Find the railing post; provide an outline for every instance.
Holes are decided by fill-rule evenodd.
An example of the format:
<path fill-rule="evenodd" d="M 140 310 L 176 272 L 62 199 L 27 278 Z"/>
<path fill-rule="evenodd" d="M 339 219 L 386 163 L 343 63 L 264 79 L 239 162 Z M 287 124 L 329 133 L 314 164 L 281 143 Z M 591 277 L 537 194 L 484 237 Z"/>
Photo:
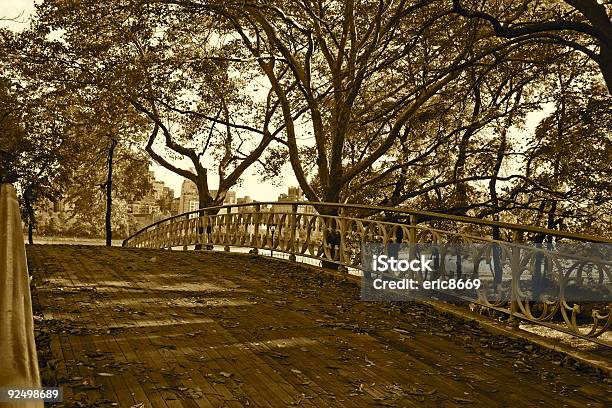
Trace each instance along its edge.
<path fill-rule="evenodd" d="M 252 252 L 257 255 L 260 244 L 259 243 L 260 231 L 261 209 L 261 204 L 254 204 L 254 210 L 253 219 L 254 227 L 253 236 L 251 240 L 251 246 L 253 247 Z"/>
<path fill-rule="evenodd" d="M 201 239 L 202 248 L 209 249 L 209 245 L 211 244 L 212 239 L 211 234 L 212 236 L 212 231 L 211 220 L 208 215 L 208 211 L 205 211 L 202 218 L 202 223 L 203 233 Z"/>
<path fill-rule="evenodd" d="M 19 208 L 15 190 L 13 186 L 8 184 L 0 184 L 0 253 L 4 254 L 0 260 L 0 368 L 0 387 L 25 388 L 41 388 L 34 333 L 34 328 L 28 270 Z M 43 402 L 29 402 L 16 404 L 8 403 L 0 405 L 10 407 L 43 407 Z"/>
<path fill-rule="evenodd" d="M 204 224 L 206 211 L 202 211 L 204 212 L 198 212 L 198 216 L 196 226 L 195 250 L 200 250 L 203 248 L 205 232 L 205 226 Z"/>
<path fill-rule="evenodd" d="M 520 285 L 521 265 L 521 248 L 513 245 L 512 252 L 512 283 L 510 312 L 511 316 L 510 320 L 514 320 L 514 316 L 519 310 L 519 305 L 520 297 L 519 295 L 521 291 Z M 523 242 L 523 231 L 517 230 L 515 232 L 514 241 L 519 244 Z"/>
<path fill-rule="evenodd" d="M 213 229 L 217 220 L 217 214 L 209 215 L 207 211 L 207 215 L 206 220 L 207 220 L 206 231 L 206 242 L 207 242 L 206 246 L 206 250 L 214 250 L 214 246 Z"/>
<path fill-rule="evenodd" d="M 410 244 L 416 244 L 417 238 L 417 228 L 416 230 L 417 223 L 417 219 L 415 215 L 410 215 L 409 219 L 410 221 L 410 227 L 409 238 Z"/>
<path fill-rule="evenodd" d="M 521 273 L 520 266 L 520 260 L 521 248 L 513 245 L 511 253 L 512 258 L 511 261 L 511 279 L 510 310 L 510 320 L 514 321 L 515 317 L 514 316 L 519 310 L 518 303 L 520 300 L 520 277 Z"/>
<path fill-rule="evenodd" d="M 348 264 L 346 257 L 346 221 L 343 216 L 343 212 L 341 209 L 338 216 L 339 224 L 339 232 L 340 238 L 338 243 L 339 259 L 340 265 L 338 269 L 341 273 L 342 272 L 348 273 L 348 269 L 346 265 Z"/>
<path fill-rule="evenodd" d="M 411 214 L 409 218 L 410 222 L 409 237 L 409 246 L 410 244 L 409 253 L 409 259 L 416 259 L 417 253 L 417 247 L 416 249 L 417 243 L 417 218 L 415 215 Z M 413 271 L 410 271 L 410 277 L 413 278 L 415 276 Z"/>
<path fill-rule="evenodd" d="M 292 212 L 290 216 L 290 247 L 291 253 L 289 256 L 289 261 L 296 261 L 296 256 L 295 254 L 296 250 L 296 246 L 295 239 L 296 241 L 297 218 L 298 204 L 292 204 Z"/>
<path fill-rule="evenodd" d="M 183 250 L 186 251 L 188 250 L 188 246 L 185 241 L 186 240 L 188 235 L 187 230 L 189 226 L 189 217 L 191 216 L 187 216 L 180 225 L 180 229 L 181 231 L 180 235 L 183 246 Z"/>
<path fill-rule="evenodd" d="M 224 243 L 225 241 L 224 251 L 229 253 L 230 249 L 230 245 L 228 245 L 232 242 L 230 241 L 231 235 L 231 207 L 227 207 L 226 221 L 225 236 Z"/>
<path fill-rule="evenodd" d="M 492 245 L 493 265 L 493 287 L 494 293 L 497 293 L 497 287 L 502 283 L 503 273 L 501 259 L 501 249 L 498 242 L 494 242 Z M 491 236 L 493 240 L 497 241 L 501 240 L 500 230 L 498 226 L 494 225 L 492 228 L 492 232 Z"/>

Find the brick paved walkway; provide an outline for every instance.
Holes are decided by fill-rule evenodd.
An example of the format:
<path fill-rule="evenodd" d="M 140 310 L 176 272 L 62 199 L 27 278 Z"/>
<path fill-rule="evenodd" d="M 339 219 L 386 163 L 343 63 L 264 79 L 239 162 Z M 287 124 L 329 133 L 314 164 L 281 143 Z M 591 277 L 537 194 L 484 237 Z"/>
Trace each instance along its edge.
<path fill-rule="evenodd" d="M 474 406 L 482 407 L 585 406 L 604 407 L 611 398 L 609 381 L 564 365 L 552 355 L 516 341 L 488 334 L 474 325 L 461 323 L 419 304 L 392 305 L 359 301 L 359 290 L 354 284 L 295 266 L 266 259 L 220 253 L 177 252 L 98 247 L 50 246 L 28 246 L 28 260 L 36 288 L 37 322 L 39 357 L 48 363 L 42 374 L 45 384 L 64 386 L 65 406 L 176 407 L 306 406 L 311 407 L 410 407 L 414 406 L 441 407 Z"/>

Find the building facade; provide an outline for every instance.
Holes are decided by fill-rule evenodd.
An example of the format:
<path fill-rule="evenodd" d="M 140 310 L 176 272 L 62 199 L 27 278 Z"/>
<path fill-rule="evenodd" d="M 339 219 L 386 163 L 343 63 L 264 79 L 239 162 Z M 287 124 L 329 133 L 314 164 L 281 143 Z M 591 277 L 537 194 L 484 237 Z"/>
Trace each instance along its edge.
<path fill-rule="evenodd" d="M 199 197 L 196 184 L 192 180 L 185 179 L 182 184 L 181 191 L 181 195 L 179 199 L 179 213 L 194 211 L 199 209 Z M 237 202 L 236 192 L 229 190 L 226 194 L 223 204 L 225 205 L 236 204 Z M 214 199 L 217 195 L 217 190 L 209 190 L 210 194 Z"/>

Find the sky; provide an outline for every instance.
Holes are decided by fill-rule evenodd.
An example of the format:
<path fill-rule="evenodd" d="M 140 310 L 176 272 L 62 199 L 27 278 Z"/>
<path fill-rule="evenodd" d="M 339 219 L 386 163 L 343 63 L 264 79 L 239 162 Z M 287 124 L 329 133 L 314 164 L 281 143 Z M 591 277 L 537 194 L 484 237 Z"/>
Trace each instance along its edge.
<path fill-rule="evenodd" d="M 5 18 L 14 18 L 22 16 L 18 19 L 24 22 L 23 24 L 13 23 L 15 22 L 6 23 L 6 21 L 3 25 L 7 25 L 14 29 L 18 29 L 21 27 L 25 27 L 27 18 L 34 10 L 34 0 L 0 0 L 0 17 Z"/>
<path fill-rule="evenodd" d="M 255 174 L 256 168 L 254 167 L 244 172 L 242 183 L 238 186 L 231 189 L 236 192 L 238 197 L 247 195 L 256 200 L 263 201 L 274 201 L 282 193 L 286 193 L 289 186 L 297 186 L 298 183 L 289 166 L 285 166 L 284 177 L 274 182 L 262 180 L 260 176 Z M 17 18 L 19 22 L 11 21 L 0 21 L 0 26 L 6 26 L 16 31 L 18 31 L 26 27 L 28 18 L 34 10 L 34 0 L 0 0 L 0 18 Z M 165 182 L 167 186 L 173 188 L 176 196 L 180 195 L 181 186 L 183 178 L 168 170 L 154 163 L 151 168 L 155 173 L 157 179 Z M 209 185 L 211 189 L 216 189 L 218 184 L 218 178 L 213 174 L 209 174 Z M 186 169 L 192 167 L 191 163 L 188 159 L 183 161 L 173 161 L 174 164 Z"/>

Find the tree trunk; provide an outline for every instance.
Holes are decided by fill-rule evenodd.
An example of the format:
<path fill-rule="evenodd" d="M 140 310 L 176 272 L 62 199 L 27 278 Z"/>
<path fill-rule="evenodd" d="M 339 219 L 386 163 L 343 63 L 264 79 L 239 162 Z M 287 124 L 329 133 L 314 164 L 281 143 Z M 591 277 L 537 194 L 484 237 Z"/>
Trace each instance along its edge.
<path fill-rule="evenodd" d="M 534 268 L 532 280 L 532 294 L 533 300 L 538 301 L 541 293 L 542 292 L 543 276 L 542 268 L 543 266 L 544 257 L 542 253 L 538 252 L 535 258 Z M 545 239 L 547 234 L 539 234 L 534 237 L 535 248 L 542 248 Z M 538 212 L 538 222 L 540 217 L 544 213 L 547 201 L 544 200 L 540 205 Z M 539 223 L 536 221 L 535 226 Z"/>
<path fill-rule="evenodd" d="M 108 152 L 108 166 L 107 179 L 105 185 L 106 201 L 105 230 L 106 246 L 112 246 L 112 223 L 111 219 L 112 215 L 112 194 L 113 172 L 113 165 L 114 151 L 118 142 L 114 139 L 112 139 Z"/>
<path fill-rule="evenodd" d="M 600 57 L 600 61 L 597 62 L 600 68 L 608 90 L 611 96 L 612 94 L 612 46 L 608 46 L 602 45 L 599 57 Z"/>
<path fill-rule="evenodd" d="M 323 245 L 330 245 L 330 254 L 333 260 L 336 257 L 337 253 L 340 249 L 340 231 L 336 227 L 335 222 L 330 222 L 330 230 L 324 230 L 323 241 Z M 338 216 L 339 212 L 338 208 L 330 207 L 319 207 L 317 209 L 321 215 Z M 322 260 L 320 265 L 324 268 L 334 270 L 338 270 L 340 265 L 334 262 Z M 334 201 L 329 202 L 338 202 L 338 196 L 336 196 Z M 332 195 L 328 195 L 327 199 L 334 198 Z"/>
<path fill-rule="evenodd" d="M 33 229 L 35 221 L 35 212 L 33 208 L 32 197 L 32 188 L 28 187 L 24 193 L 24 203 L 26 208 L 28 228 L 28 242 L 31 246 L 33 243 Z"/>
<path fill-rule="evenodd" d="M 491 199 L 491 204 L 496 210 L 500 210 L 499 200 L 497 193 L 497 180 L 505 155 L 505 151 L 507 147 L 507 130 L 510 125 L 510 119 L 509 119 L 505 128 L 502 133 L 500 145 L 498 149 L 492 177 L 489 183 L 489 192 Z M 494 292 L 497 293 L 498 284 L 499 286 L 502 282 L 503 268 L 501 257 L 501 249 L 497 243 L 493 243 L 493 263 L 494 277 L 493 284 Z M 496 241 L 501 241 L 501 236 L 500 229 L 496 224 L 492 228 L 492 238 Z M 496 214 L 492 217 L 495 222 L 499 221 L 499 215 Z"/>
<path fill-rule="evenodd" d="M 199 209 L 206 208 L 217 204 L 214 203 L 209 191 L 207 182 L 206 175 L 199 177 L 196 185 L 198 192 L 198 205 Z M 210 238 L 210 234 L 212 231 L 212 226 L 207 226 L 206 231 L 200 222 L 198 229 L 199 236 L 201 236 L 206 232 L 207 243 Z M 216 209 L 214 212 L 201 211 L 200 210 L 198 214 L 200 218 L 206 215 L 213 215 L 217 213 Z M 195 250 L 202 250 L 203 246 L 202 244 L 195 244 Z M 207 244 L 205 249 L 213 249 L 213 245 Z"/>
<path fill-rule="evenodd" d="M 199 184 L 197 185 L 199 204 L 199 208 L 205 208 L 214 205 L 213 200 L 207 188 Z M 205 214 L 200 214 L 203 215 Z"/>

